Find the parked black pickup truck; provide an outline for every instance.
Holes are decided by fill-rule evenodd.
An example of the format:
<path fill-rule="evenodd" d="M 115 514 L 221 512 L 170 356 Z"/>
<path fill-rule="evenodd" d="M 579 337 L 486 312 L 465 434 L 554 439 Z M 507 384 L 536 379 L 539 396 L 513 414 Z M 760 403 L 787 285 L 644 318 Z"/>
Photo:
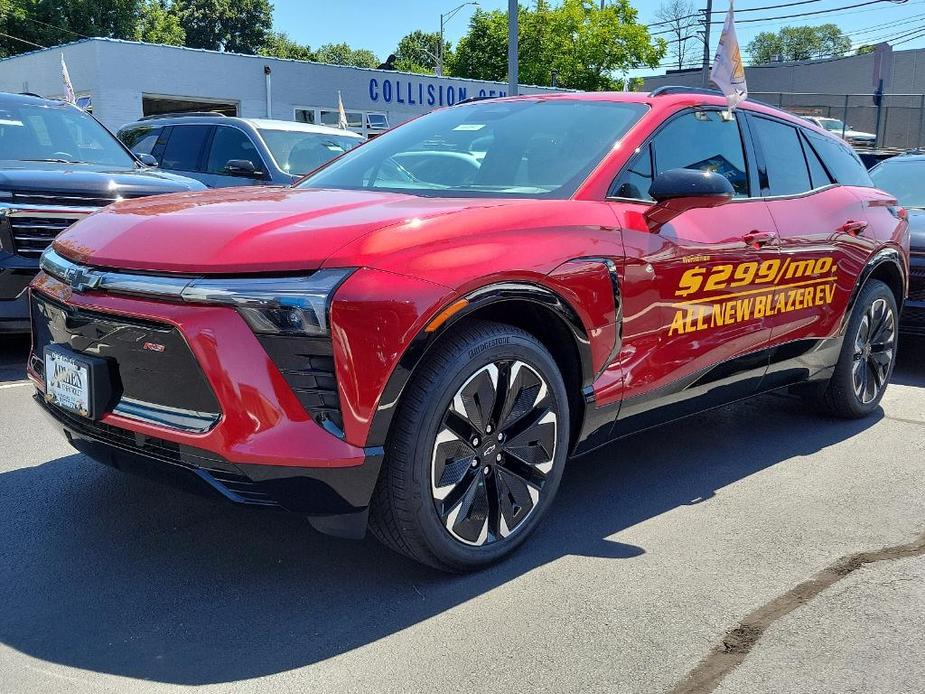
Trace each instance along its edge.
<path fill-rule="evenodd" d="M 0 93 L 0 332 L 26 332 L 29 328 L 25 288 L 37 272 L 40 255 L 60 231 L 99 208 L 119 200 L 156 194 L 204 189 L 204 185 L 194 180 L 146 166 L 90 115 L 66 103 L 32 96 Z"/>

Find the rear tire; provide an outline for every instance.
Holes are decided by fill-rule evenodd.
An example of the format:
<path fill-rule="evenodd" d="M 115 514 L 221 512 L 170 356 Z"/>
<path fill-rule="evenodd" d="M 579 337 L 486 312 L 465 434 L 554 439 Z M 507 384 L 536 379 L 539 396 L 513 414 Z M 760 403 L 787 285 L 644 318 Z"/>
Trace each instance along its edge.
<path fill-rule="evenodd" d="M 386 546 L 420 562 L 451 573 L 479 569 L 510 554 L 534 531 L 555 496 L 567 457 L 570 430 L 568 400 L 563 380 L 551 355 L 537 339 L 520 328 L 478 320 L 461 328 L 438 343 L 414 374 L 403 395 L 389 435 L 384 466 L 371 503 L 370 530 Z"/>
<path fill-rule="evenodd" d="M 846 330 L 840 355 L 832 376 L 819 395 L 818 403 L 825 412 L 843 418 L 861 418 L 867 416 L 878 407 L 895 366 L 898 313 L 895 297 L 887 285 L 878 280 L 869 280 L 862 289 L 856 302 Z"/>

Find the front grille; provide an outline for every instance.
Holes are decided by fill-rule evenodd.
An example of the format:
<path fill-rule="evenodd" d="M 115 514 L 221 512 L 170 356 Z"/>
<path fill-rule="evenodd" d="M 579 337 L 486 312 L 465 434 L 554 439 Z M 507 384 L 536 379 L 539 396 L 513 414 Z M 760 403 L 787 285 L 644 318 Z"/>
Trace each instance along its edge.
<path fill-rule="evenodd" d="M 38 257 L 49 246 L 56 236 L 80 218 L 85 216 L 90 212 L 71 212 L 49 216 L 40 211 L 21 211 L 13 211 L 9 216 L 9 223 L 15 252 L 26 257 Z"/>
<path fill-rule="evenodd" d="M 33 291 L 32 298 L 33 346 L 32 367 L 41 376 L 44 371 L 44 346 L 51 344 L 65 345 L 79 353 L 106 359 L 111 365 L 113 391 L 121 397 L 115 408 L 121 411 L 123 404 L 130 411 L 139 411 L 139 406 L 150 405 L 152 410 L 164 413 L 185 413 L 204 421 L 217 421 L 221 413 L 219 404 L 197 361 L 180 332 L 174 326 L 87 311 L 61 304 Z"/>
<path fill-rule="evenodd" d="M 166 463 L 183 467 L 196 472 L 199 476 L 232 500 L 253 505 L 273 507 L 280 505 L 234 465 L 207 451 L 186 446 L 162 439 L 145 435 L 74 415 L 46 402 L 37 396 L 36 400 L 47 412 L 66 427 L 72 434 Z"/>
<path fill-rule="evenodd" d="M 913 257 L 913 261 L 910 268 L 909 287 L 909 299 L 915 301 L 925 301 L 925 258 Z"/>
<path fill-rule="evenodd" d="M 307 412 L 324 428 L 338 436 L 343 436 L 343 422 L 336 377 L 332 345 L 329 338 L 312 338 L 270 335 L 258 335 L 259 340 Z"/>
<path fill-rule="evenodd" d="M 13 191 L 12 196 L 14 205 L 21 204 L 61 207 L 102 207 L 129 196 L 110 194 L 112 195 L 101 195 L 97 193 L 57 193 L 50 191 Z"/>

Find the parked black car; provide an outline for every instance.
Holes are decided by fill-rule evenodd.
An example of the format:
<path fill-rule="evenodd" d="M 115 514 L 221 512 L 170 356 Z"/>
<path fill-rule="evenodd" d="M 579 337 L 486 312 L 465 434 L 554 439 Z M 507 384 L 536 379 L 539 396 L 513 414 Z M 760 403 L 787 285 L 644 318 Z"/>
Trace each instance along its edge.
<path fill-rule="evenodd" d="M 195 178 L 210 187 L 253 185 L 288 185 L 327 162 L 363 142 L 364 138 L 356 133 L 326 126 L 279 120 L 227 117 L 217 113 L 198 113 L 149 116 L 120 128 L 117 137 L 138 156 L 151 155 L 162 170 L 172 171 Z"/>
<path fill-rule="evenodd" d="M 911 231 L 911 240 L 909 292 L 900 320 L 900 330 L 904 332 L 925 335 L 925 154 L 914 152 L 893 157 L 882 162 L 870 171 L 870 175 L 877 187 L 893 194 L 908 211 L 909 226 Z"/>
<path fill-rule="evenodd" d="M 0 93 L 0 332 L 24 332 L 29 330 L 25 289 L 38 270 L 39 256 L 60 231 L 99 208 L 119 200 L 156 194 L 204 189 L 204 185 L 197 181 L 146 166 L 120 143 L 116 137 L 90 115 L 67 103 L 33 96 Z"/>

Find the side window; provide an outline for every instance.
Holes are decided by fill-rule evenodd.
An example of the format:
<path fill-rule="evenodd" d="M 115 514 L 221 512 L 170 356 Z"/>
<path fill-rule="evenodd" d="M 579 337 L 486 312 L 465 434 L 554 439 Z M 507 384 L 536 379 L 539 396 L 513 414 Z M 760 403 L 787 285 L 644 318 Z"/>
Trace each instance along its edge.
<path fill-rule="evenodd" d="M 680 168 L 716 172 L 726 177 L 734 187 L 736 197 L 749 197 L 749 190 L 742 139 L 735 117 L 731 120 L 725 120 L 719 111 L 693 111 L 676 117 L 668 122 L 652 139 L 648 147 L 649 151 L 643 150 L 631 162 L 629 166 L 614 183 L 611 194 L 651 201 L 648 192 L 653 176 L 671 169 Z M 621 188 L 625 194 L 618 195 Z"/>
<path fill-rule="evenodd" d="M 651 144 L 646 144 L 631 160 L 629 164 L 615 181 L 608 196 L 638 200 L 650 200 L 649 191 L 653 177 L 652 173 Z"/>
<path fill-rule="evenodd" d="M 812 186 L 797 128 L 786 124 L 760 117 L 755 117 L 750 120 L 755 136 L 764 158 L 766 172 L 759 171 L 762 187 L 768 191 L 768 195 L 775 196 L 800 194 L 811 190 Z"/>
<path fill-rule="evenodd" d="M 225 173 L 226 164 L 231 160 L 246 160 L 251 162 L 258 171 L 262 171 L 264 167 L 260 156 L 255 146 L 247 134 L 236 128 L 224 126 L 218 126 L 213 137 L 210 150 L 206 169 L 208 173 L 219 174 Z"/>
<path fill-rule="evenodd" d="M 139 127 L 126 130 L 119 133 L 119 137 L 126 146 L 136 154 L 151 154 L 158 139 L 162 131 L 162 127 Z"/>
<path fill-rule="evenodd" d="M 859 158 L 849 146 L 829 137 L 826 137 L 814 132 L 806 132 L 807 137 L 828 170 L 839 184 L 866 187 L 873 187 L 873 183 L 866 169 Z"/>
<path fill-rule="evenodd" d="M 198 125 L 173 126 L 162 157 L 161 167 L 168 170 L 187 171 L 194 172 L 200 170 L 200 161 L 203 144 L 212 126 Z"/>
<path fill-rule="evenodd" d="M 804 131 L 801 141 L 809 168 L 812 184 L 814 189 L 820 188 L 834 183 L 815 151 L 809 144 Z"/>

